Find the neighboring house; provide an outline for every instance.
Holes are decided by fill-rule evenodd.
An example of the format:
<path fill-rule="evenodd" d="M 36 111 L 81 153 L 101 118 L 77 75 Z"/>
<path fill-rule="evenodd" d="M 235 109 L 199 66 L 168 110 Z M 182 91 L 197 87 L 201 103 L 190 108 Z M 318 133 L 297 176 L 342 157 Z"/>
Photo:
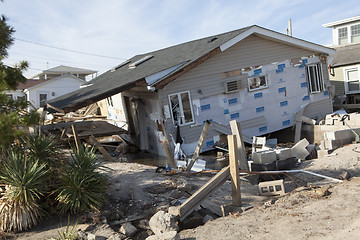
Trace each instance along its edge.
<path fill-rule="evenodd" d="M 360 104 L 360 16 L 359 16 L 325 24 L 322 26 L 333 29 L 333 46 L 336 50 L 336 54 L 332 55 L 333 60 L 330 64 L 330 78 L 331 84 L 335 86 L 335 91 L 334 106 L 338 107 L 353 108 L 351 107 L 360 108 L 360 105 L 357 106 L 353 104 Z"/>
<path fill-rule="evenodd" d="M 332 111 L 332 102 L 328 89 L 330 85 L 327 59 L 329 54 L 333 54 L 334 50 L 326 47 L 295 38 L 254 25 L 249 27 L 192 41 L 133 57 L 91 81 L 87 87 L 50 101 L 50 105 L 68 112 L 107 98 L 120 98 L 129 128 L 141 148 L 164 156 L 164 151 L 161 144 L 162 134 L 157 127 L 157 121 L 164 122 L 166 132 L 176 137 L 178 125 L 183 142 L 182 147 L 187 154 L 193 153 L 198 142 L 205 120 L 212 121 L 202 150 L 210 150 L 223 134 L 231 134 L 229 120 L 236 120 L 240 123 L 244 140 L 250 142 L 252 137 L 266 134 L 293 126 L 295 113 L 301 110 L 304 116 L 315 118 L 321 118 Z"/>
<path fill-rule="evenodd" d="M 46 106 L 47 102 L 48 101 L 55 98 L 69 93 L 76 90 L 80 89 L 80 86 L 86 83 L 86 76 L 96 73 L 96 71 L 78 68 L 63 66 L 59 66 L 54 68 L 46 70 L 36 75 L 32 79 L 28 79 L 25 83 L 20 83 L 15 91 L 6 91 L 6 93 L 15 99 L 22 98 L 26 98 L 26 100 L 30 102 L 30 107 L 36 109 L 40 107 Z"/>

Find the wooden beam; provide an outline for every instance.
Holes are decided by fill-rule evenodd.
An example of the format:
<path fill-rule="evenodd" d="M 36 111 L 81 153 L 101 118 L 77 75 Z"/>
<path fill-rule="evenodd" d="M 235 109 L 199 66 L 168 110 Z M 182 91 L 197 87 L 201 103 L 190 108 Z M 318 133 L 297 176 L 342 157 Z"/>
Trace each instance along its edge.
<path fill-rule="evenodd" d="M 196 207 L 200 205 L 202 201 L 219 187 L 228 179 L 230 172 L 230 166 L 226 166 L 228 167 L 225 167 L 199 189 L 181 205 L 180 205 L 179 209 L 180 221 L 183 221 L 187 216 L 193 212 Z"/>
<path fill-rule="evenodd" d="M 78 134 L 74 125 L 73 123 L 71 126 L 72 128 L 74 139 L 76 147 L 76 149 L 79 153 L 79 148 L 81 143 L 79 139 Z"/>
<path fill-rule="evenodd" d="M 162 139 L 162 144 L 166 155 L 167 157 L 168 164 L 169 164 L 171 168 L 176 168 L 177 166 L 177 165 L 174 159 L 174 156 L 171 149 L 170 144 L 167 137 L 166 131 L 163 125 L 160 121 L 157 120 L 158 129 L 163 133 L 164 137 L 163 141 Z"/>
<path fill-rule="evenodd" d="M 210 126 L 211 121 L 207 120 L 206 121 L 201 134 L 195 151 L 193 155 L 191 160 L 186 169 L 186 171 L 190 171 L 194 164 L 196 160 L 199 156 L 202 146 L 206 136 Z"/>
<path fill-rule="evenodd" d="M 89 142 L 97 147 L 97 148 L 108 161 L 114 161 L 112 157 L 106 150 L 98 141 L 92 134 L 89 138 Z"/>
<path fill-rule="evenodd" d="M 239 161 L 240 169 L 243 170 L 249 170 L 248 163 L 245 150 L 244 144 L 241 131 L 240 124 L 236 120 L 232 120 L 231 122 L 230 120 L 230 125 L 232 133 L 232 134 L 236 136 L 237 143 L 237 147 L 239 154 Z"/>
<path fill-rule="evenodd" d="M 61 113 L 64 113 L 65 114 L 64 110 L 57 108 L 53 106 L 48 103 L 47 102 L 47 107 L 51 108 Z"/>
<path fill-rule="evenodd" d="M 239 153 L 236 136 L 234 135 L 228 135 L 229 158 L 230 172 L 231 177 L 232 195 L 232 202 L 235 207 L 240 207 L 241 205 L 241 193 L 240 186 L 239 165 Z"/>

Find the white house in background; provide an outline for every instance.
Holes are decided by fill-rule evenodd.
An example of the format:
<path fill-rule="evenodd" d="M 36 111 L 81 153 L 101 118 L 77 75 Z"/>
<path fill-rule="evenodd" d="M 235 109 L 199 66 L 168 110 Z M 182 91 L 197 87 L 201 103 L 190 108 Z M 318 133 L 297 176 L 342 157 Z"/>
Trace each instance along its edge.
<path fill-rule="evenodd" d="M 334 108 L 355 108 L 360 109 L 360 35 L 360 16 L 355 17 L 349 18 L 325 24 L 323 26 L 328 28 L 332 28 L 333 38 L 333 46 L 336 50 L 336 53 L 332 55 L 333 60 L 330 64 L 330 80 L 332 85 L 335 86 Z"/>
<path fill-rule="evenodd" d="M 80 89 L 80 86 L 86 83 L 86 77 L 97 73 L 96 71 L 84 69 L 65 66 L 60 66 L 45 70 L 25 82 L 18 85 L 17 90 L 13 91 L 7 91 L 6 93 L 14 99 L 22 98 L 25 97 L 30 103 L 30 107 L 37 109 L 38 108 L 46 105 L 47 101 L 60 96 L 67 94 L 76 90 Z"/>

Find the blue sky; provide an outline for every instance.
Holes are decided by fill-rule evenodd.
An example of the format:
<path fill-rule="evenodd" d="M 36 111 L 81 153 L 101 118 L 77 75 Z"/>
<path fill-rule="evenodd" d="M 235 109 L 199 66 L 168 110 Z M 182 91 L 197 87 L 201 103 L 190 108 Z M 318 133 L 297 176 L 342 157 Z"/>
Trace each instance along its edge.
<path fill-rule="evenodd" d="M 0 14 L 6 15 L 9 24 L 15 28 L 15 43 L 9 50 L 9 57 L 3 61 L 10 66 L 21 60 L 29 61 L 30 67 L 25 76 L 30 77 L 43 70 L 61 65 L 65 65 L 95 70 L 100 74 L 134 55 L 148 52 L 195 39 L 229 31 L 255 24 L 279 32 L 286 33 L 288 19 L 292 18 L 293 36 L 299 38 L 319 44 L 330 44 L 332 37 L 331 29 L 325 28 L 322 24 L 360 15 L 360 1 L 352 0 L 337 1 L 283 0 L 266 1 L 262 0 L 142 0 L 50 0 L 4 0 L 0 5 Z M 82 54 L 46 47 L 39 44 L 65 49 L 105 56 L 101 57 Z"/>

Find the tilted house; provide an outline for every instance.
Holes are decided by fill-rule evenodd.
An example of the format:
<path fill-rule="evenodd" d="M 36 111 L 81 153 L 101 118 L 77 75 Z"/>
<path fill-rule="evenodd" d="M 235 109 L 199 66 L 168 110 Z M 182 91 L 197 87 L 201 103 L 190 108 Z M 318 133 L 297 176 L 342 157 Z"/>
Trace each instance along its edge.
<path fill-rule="evenodd" d="M 60 108 L 68 112 L 104 99 L 109 104 L 115 105 L 113 99 L 121 99 L 129 126 L 129 130 L 137 140 L 141 149 L 164 155 L 161 140 L 162 135 L 157 126 L 157 120 L 163 121 L 167 133 L 176 136 L 178 125 L 183 142 L 182 147 L 186 153 L 193 153 L 202 130 L 204 121 L 208 120 L 212 122 L 203 147 L 204 150 L 211 149 L 214 143 L 219 141 L 221 134 L 230 134 L 229 121 L 236 119 L 241 125 L 244 141 L 251 141 L 252 136 L 262 135 L 293 126 L 295 112 L 303 109 L 303 115 L 314 118 L 319 118 L 332 111 L 332 101 L 328 90 L 330 86 L 327 63 L 327 56 L 334 52 L 332 49 L 292 37 L 254 25 L 249 27 L 185 43 L 134 57 L 94 79 L 87 87 L 49 102 L 53 107 Z M 116 111 L 111 114 L 113 119 L 118 117 Z"/>
<path fill-rule="evenodd" d="M 349 18 L 325 24 L 323 26 L 328 28 L 332 28 L 333 36 L 333 46 L 336 50 L 336 54 L 332 55 L 333 59 L 330 65 L 330 78 L 331 84 L 335 86 L 335 92 L 334 105 L 339 108 L 343 107 L 348 108 L 356 108 L 360 109 L 360 35 L 360 16 Z"/>

